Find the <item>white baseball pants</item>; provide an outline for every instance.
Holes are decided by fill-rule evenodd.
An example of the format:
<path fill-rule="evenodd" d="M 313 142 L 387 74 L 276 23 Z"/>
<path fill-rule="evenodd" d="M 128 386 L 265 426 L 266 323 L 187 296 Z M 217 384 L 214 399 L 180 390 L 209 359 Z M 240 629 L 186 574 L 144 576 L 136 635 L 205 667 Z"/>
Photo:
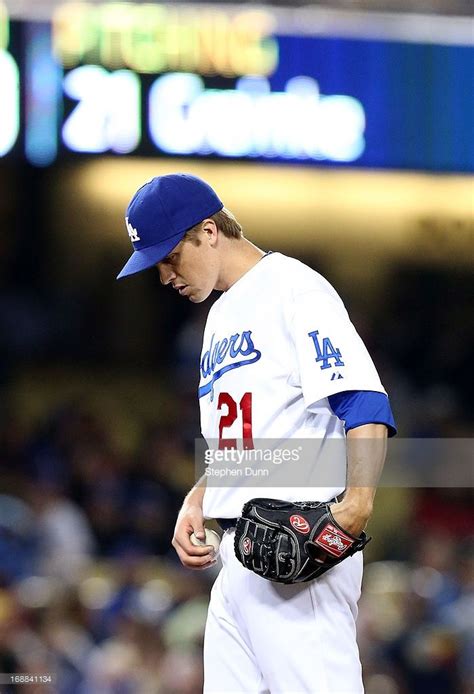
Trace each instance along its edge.
<path fill-rule="evenodd" d="M 242 566 L 235 557 L 233 547 L 234 529 L 224 533 L 220 548 L 222 567 L 212 589 L 205 634 L 204 651 L 205 694 L 361 694 L 363 690 L 361 668 L 356 640 L 357 602 L 360 596 L 363 560 L 362 553 L 355 554 L 315 581 L 293 585 L 278 584 L 262 578 Z"/>

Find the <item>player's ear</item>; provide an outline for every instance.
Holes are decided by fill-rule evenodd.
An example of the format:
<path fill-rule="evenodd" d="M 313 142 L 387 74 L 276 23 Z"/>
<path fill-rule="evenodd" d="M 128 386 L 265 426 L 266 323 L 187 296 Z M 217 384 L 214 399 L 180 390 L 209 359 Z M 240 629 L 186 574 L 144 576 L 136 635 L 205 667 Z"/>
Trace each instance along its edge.
<path fill-rule="evenodd" d="M 209 218 L 202 221 L 202 231 L 206 238 L 210 246 L 214 247 L 217 243 L 218 229 L 216 224 L 214 220 Z"/>

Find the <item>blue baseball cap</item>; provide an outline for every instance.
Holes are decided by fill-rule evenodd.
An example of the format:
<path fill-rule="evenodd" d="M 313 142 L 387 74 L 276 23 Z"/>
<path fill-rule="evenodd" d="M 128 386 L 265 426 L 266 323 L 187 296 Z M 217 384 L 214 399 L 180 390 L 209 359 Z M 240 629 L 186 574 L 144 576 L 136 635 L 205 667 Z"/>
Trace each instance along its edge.
<path fill-rule="evenodd" d="M 160 176 L 154 178 L 139 188 L 128 205 L 125 218 L 127 230 L 135 250 L 117 277 L 119 279 L 146 270 L 165 258 L 184 236 L 187 231 L 200 222 L 223 208 L 223 204 L 214 191 L 205 181 L 189 174 L 180 173 Z"/>

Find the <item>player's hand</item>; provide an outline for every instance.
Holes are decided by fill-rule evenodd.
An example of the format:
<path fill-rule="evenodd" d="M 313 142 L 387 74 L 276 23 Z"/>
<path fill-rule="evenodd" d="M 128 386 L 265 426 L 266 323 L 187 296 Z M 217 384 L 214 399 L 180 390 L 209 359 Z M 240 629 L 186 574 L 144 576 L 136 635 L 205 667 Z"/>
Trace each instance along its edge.
<path fill-rule="evenodd" d="M 193 545 L 190 540 L 190 536 L 193 532 L 199 540 L 205 540 L 204 521 L 201 507 L 197 505 L 184 504 L 178 516 L 173 537 L 172 544 L 177 553 L 182 564 L 188 568 L 197 569 L 203 569 L 208 568 L 216 563 L 214 548 L 210 545 L 202 546 Z"/>
<path fill-rule="evenodd" d="M 344 498 L 340 503 L 334 503 L 330 505 L 331 512 L 335 520 L 339 525 L 344 530 L 354 537 L 360 537 L 361 532 L 365 529 L 370 516 L 364 508 L 363 510 L 356 505 L 346 502 Z"/>

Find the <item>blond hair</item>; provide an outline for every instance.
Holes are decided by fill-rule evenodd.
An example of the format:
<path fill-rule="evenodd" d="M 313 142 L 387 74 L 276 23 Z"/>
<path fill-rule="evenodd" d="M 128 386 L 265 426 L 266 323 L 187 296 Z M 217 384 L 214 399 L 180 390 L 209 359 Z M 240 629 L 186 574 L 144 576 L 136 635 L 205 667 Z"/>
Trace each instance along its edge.
<path fill-rule="evenodd" d="M 222 232 L 225 237 L 238 239 L 243 237 L 243 233 L 242 227 L 240 224 L 232 213 L 224 207 L 220 211 L 208 217 L 214 221 L 218 229 Z M 183 239 L 185 241 L 190 241 L 196 245 L 200 245 L 200 241 L 198 235 L 201 229 L 202 221 L 187 231 Z"/>

